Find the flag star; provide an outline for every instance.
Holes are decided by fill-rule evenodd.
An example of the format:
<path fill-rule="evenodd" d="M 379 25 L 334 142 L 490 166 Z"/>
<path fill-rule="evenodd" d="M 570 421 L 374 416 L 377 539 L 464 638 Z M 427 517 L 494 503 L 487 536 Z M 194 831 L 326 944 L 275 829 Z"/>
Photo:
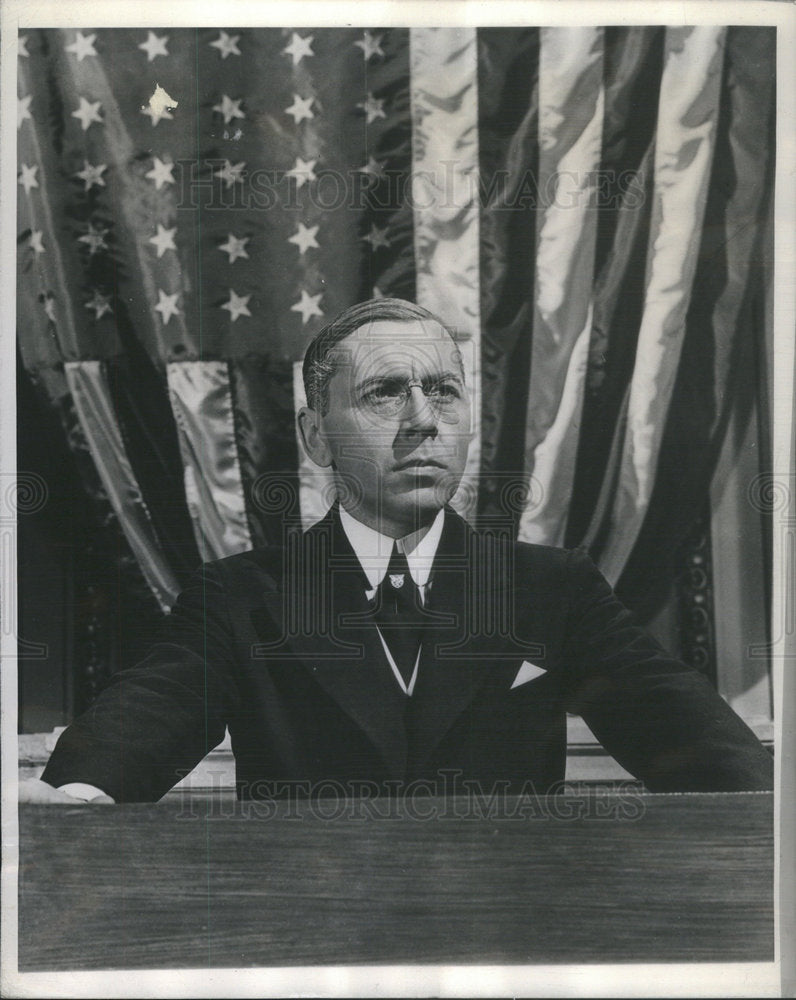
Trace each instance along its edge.
<path fill-rule="evenodd" d="M 153 127 L 157 125 L 162 119 L 173 120 L 173 116 L 171 110 L 178 107 L 179 102 L 169 95 L 166 90 L 156 83 L 155 90 L 146 105 L 142 105 L 140 109 L 141 113 L 149 116 Z"/>
<path fill-rule="evenodd" d="M 101 186 L 105 186 L 105 182 L 102 176 L 103 172 L 107 169 L 107 165 L 103 164 L 95 165 L 90 164 L 87 160 L 84 160 L 84 167 L 82 171 L 78 172 L 73 175 L 83 180 L 85 184 L 85 192 L 89 191 L 94 185 Z"/>
<path fill-rule="evenodd" d="M 55 310 L 55 301 L 54 296 L 49 292 L 44 301 L 44 311 L 48 318 L 52 323 L 56 323 Z"/>
<path fill-rule="evenodd" d="M 230 264 L 234 263 L 238 258 L 248 259 L 249 257 L 245 247 L 249 241 L 250 237 L 238 238 L 230 233 L 226 243 L 219 246 L 219 250 L 228 254 Z"/>
<path fill-rule="evenodd" d="M 146 52 L 148 58 L 148 62 L 152 62 L 157 56 L 169 56 L 166 46 L 167 41 L 168 43 L 169 36 L 158 37 L 153 31 L 148 30 L 147 38 L 145 42 L 139 44 L 138 48 Z"/>
<path fill-rule="evenodd" d="M 157 256 L 159 260 L 167 250 L 176 250 L 176 246 L 174 240 L 174 235 L 176 232 L 176 227 L 169 229 L 164 228 L 161 224 L 157 224 L 157 234 L 148 241 L 157 248 Z"/>
<path fill-rule="evenodd" d="M 65 51 L 74 53 L 78 62 L 82 62 L 85 57 L 98 55 L 94 47 L 94 43 L 96 39 L 96 34 L 85 36 L 79 31 L 77 31 L 75 40 L 72 44 L 65 47 Z"/>
<path fill-rule="evenodd" d="M 172 174 L 174 164 L 162 161 L 156 155 L 153 159 L 153 168 L 149 172 L 145 174 L 145 178 L 150 178 L 154 181 L 156 189 L 159 191 L 164 184 L 172 184 L 176 183 Z"/>
<path fill-rule="evenodd" d="M 290 43 L 283 50 L 283 52 L 290 55 L 292 59 L 293 66 L 297 66 L 303 57 L 312 57 L 314 54 L 311 45 L 315 36 L 302 37 L 293 31 Z"/>
<path fill-rule="evenodd" d="M 89 222 L 88 227 L 88 232 L 78 238 L 78 242 L 86 243 L 89 247 L 89 255 L 92 256 L 100 250 L 109 249 L 103 238 L 108 234 L 108 229 L 94 228 L 93 224 Z"/>
<path fill-rule="evenodd" d="M 141 113 L 150 117 L 152 126 L 157 126 L 162 119 L 173 120 L 173 116 L 168 106 L 164 103 L 158 103 L 150 101 L 149 103 L 141 108 Z"/>
<path fill-rule="evenodd" d="M 375 225 L 371 225 L 370 233 L 362 237 L 363 240 L 370 243 L 374 251 L 381 247 L 390 247 L 390 242 L 386 236 L 386 229 L 378 229 Z"/>
<path fill-rule="evenodd" d="M 95 311 L 95 320 L 100 320 L 105 313 L 112 313 L 113 311 L 110 305 L 110 297 L 103 295 L 95 288 L 93 298 L 84 304 L 86 309 Z"/>
<path fill-rule="evenodd" d="M 157 82 L 155 85 L 155 92 L 149 99 L 147 103 L 141 105 L 141 115 L 148 115 L 152 120 L 152 127 L 154 128 L 162 118 L 167 118 L 170 122 L 174 117 L 170 109 L 175 108 L 179 105 L 179 101 L 175 101 Z"/>
<path fill-rule="evenodd" d="M 87 131 L 90 125 L 95 122 L 102 123 L 102 119 L 98 113 L 101 106 L 101 102 L 90 102 L 81 96 L 79 109 L 71 113 L 73 117 L 78 118 L 81 122 L 82 130 Z"/>
<path fill-rule="evenodd" d="M 384 177 L 385 174 L 384 169 L 386 161 L 377 161 L 374 157 L 370 156 L 366 165 L 360 168 L 360 172 L 378 178 Z"/>
<path fill-rule="evenodd" d="M 19 35 L 18 38 L 18 55 L 21 57 L 29 57 L 29 53 L 27 49 L 27 35 Z"/>
<path fill-rule="evenodd" d="M 34 250 L 37 255 L 45 252 L 45 248 L 43 244 L 43 232 L 39 230 L 35 230 L 31 232 L 30 241 L 30 245 Z"/>
<path fill-rule="evenodd" d="M 153 307 L 156 311 L 160 312 L 162 321 L 164 325 L 168 324 L 172 316 L 181 314 L 180 309 L 176 306 L 176 301 L 179 296 L 179 292 L 171 295 L 166 294 L 162 289 L 158 289 L 159 302 Z"/>
<path fill-rule="evenodd" d="M 365 111 L 366 117 L 366 124 L 369 125 L 378 118 L 387 118 L 383 108 L 384 100 L 374 98 L 372 94 L 368 92 L 365 102 L 359 103 L 355 106 Z"/>
<path fill-rule="evenodd" d="M 219 51 L 222 59 L 225 59 L 231 54 L 240 56 L 241 54 L 237 46 L 240 36 L 238 35 L 232 36 L 228 35 L 225 31 L 221 30 L 219 38 L 208 44 L 212 47 L 216 47 Z"/>
<path fill-rule="evenodd" d="M 234 183 L 243 181 L 241 174 L 245 167 L 245 162 L 241 162 L 233 165 L 229 160 L 225 160 L 223 168 L 218 171 L 214 172 L 214 176 L 218 177 L 225 181 L 227 189 L 232 187 Z"/>
<path fill-rule="evenodd" d="M 285 113 L 291 115 L 297 125 L 304 119 L 313 119 L 315 116 L 311 109 L 314 98 L 310 97 L 306 99 L 301 98 L 299 94 L 294 94 L 293 104 L 289 107 L 285 109 Z"/>
<path fill-rule="evenodd" d="M 381 41 L 384 35 L 373 35 L 367 30 L 365 30 L 362 39 L 354 42 L 353 44 L 361 48 L 366 62 L 374 55 L 379 55 L 384 56 L 384 52 L 381 47 Z"/>
<path fill-rule="evenodd" d="M 288 242 L 298 245 L 301 256 L 310 248 L 320 248 L 316 238 L 319 227 L 318 225 L 308 227 L 299 221 L 297 230 L 294 235 L 288 238 Z"/>
<path fill-rule="evenodd" d="M 310 183 L 317 179 L 314 172 L 314 168 L 318 161 L 316 160 L 305 161 L 298 156 L 296 162 L 293 168 L 286 172 L 286 176 L 295 178 L 297 183 L 297 189 L 299 189 L 306 183 Z"/>
<path fill-rule="evenodd" d="M 229 300 L 220 307 L 230 313 L 230 322 L 234 322 L 241 316 L 252 316 L 247 305 L 250 298 L 251 294 L 244 296 L 238 296 L 231 287 L 229 290 L 230 296 Z"/>
<path fill-rule="evenodd" d="M 28 194 L 32 188 L 38 188 L 39 184 L 36 176 L 38 169 L 38 165 L 31 165 L 21 164 L 21 172 L 19 176 L 19 182 L 24 188 L 26 194 Z"/>
<path fill-rule="evenodd" d="M 322 317 L 323 313 L 318 304 L 322 296 L 322 292 L 316 295 L 310 295 L 302 288 L 300 301 L 291 306 L 291 311 L 295 311 L 301 313 L 303 326 L 314 316 Z"/>
<path fill-rule="evenodd" d="M 25 120 L 32 120 L 30 109 L 30 104 L 32 100 L 32 95 L 28 95 L 18 99 L 17 104 L 17 129 L 19 129 Z"/>
<path fill-rule="evenodd" d="M 224 123 L 228 124 L 235 118 L 243 119 L 247 116 L 240 109 L 240 105 L 243 98 L 237 99 L 231 99 L 223 93 L 221 102 L 213 107 L 213 111 L 223 115 Z"/>

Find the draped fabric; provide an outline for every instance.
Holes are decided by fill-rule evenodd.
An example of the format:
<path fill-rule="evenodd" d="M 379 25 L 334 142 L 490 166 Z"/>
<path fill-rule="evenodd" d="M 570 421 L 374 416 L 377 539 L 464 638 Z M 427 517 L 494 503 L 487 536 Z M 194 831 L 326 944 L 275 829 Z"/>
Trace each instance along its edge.
<path fill-rule="evenodd" d="M 204 560 L 221 557 L 253 547 L 245 510 L 242 479 L 234 428 L 229 376 L 226 362 L 173 362 L 168 365 L 167 376 L 175 419 L 178 428 L 184 471 L 186 499 L 194 526 L 197 544 Z"/>
<path fill-rule="evenodd" d="M 124 525 L 129 544 L 160 606 L 167 610 L 178 594 L 177 582 L 157 544 L 145 503 L 122 442 L 112 403 L 108 383 L 98 362 L 65 362 L 65 374 L 70 393 L 102 484 L 117 515 Z"/>
<path fill-rule="evenodd" d="M 299 454 L 293 417 L 303 401 L 299 364 L 308 341 L 336 313 L 361 299 L 397 294 L 438 312 L 457 334 L 474 403 L 473 446 L 455 506 L 474 523 L 508 516 L 522 541 L 586 546 L 630 603 L 644 601 L 644 570 L 672 549 L 703 509 L 728 415 L 754 339 L 754 312 L 772 277 L 761 266 L 760 242 L 773 187 L 774 30 L 750 27 L 203 29 L 90 29 L 36 30 L 19 37 L 18 337 L 25 374 L 64 419 L 64 433 L 91 455 L 126 548 L 161 605 L 167 606 L 197 561 L 277 542 L 287 520 L 317 521 L 334 496 L 328 476 Z"/>

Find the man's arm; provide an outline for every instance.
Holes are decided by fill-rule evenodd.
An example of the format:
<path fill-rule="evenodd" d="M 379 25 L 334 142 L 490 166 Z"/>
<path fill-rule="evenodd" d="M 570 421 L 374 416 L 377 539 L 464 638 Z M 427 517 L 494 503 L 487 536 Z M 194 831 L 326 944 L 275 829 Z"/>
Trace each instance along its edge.
<path fill-rule="evenodd" d="M 606 750 L 653 791 L 723 791 L 772 789 L 773 785 L 773 759 L 754 734 L 718 694 L 706 677 L 666 653 L 644 630 L 634 625 L 631 613 L 619 602 L 609 585 L 585 553 L 579 549 L 569 553 L 569 608 L 566 658 L 571 665 L 567 709 L 582 716 Z"/>
<path fill-rule="evenodd" d="M 156 801 L 223 739 L 226 724 L 237 702 L 231 631 L 224 592 L 216 568 L 207 564 L 198 571 L 163 624 L 160 638 L 142 663 L 113 677 L 94 705 L 63 732 L 41 778 L 55 788 L 73 783 L 92 785 L 116 801 Z"/>

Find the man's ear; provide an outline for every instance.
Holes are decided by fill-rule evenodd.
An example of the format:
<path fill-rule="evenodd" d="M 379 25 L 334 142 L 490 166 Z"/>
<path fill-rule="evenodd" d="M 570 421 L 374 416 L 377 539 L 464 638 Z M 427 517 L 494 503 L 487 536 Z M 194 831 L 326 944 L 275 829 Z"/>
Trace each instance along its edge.
<path fill-rule="evenodd" d="M 304 405 L 299 411 L 297 418 L 299 433 L 306 453 L 315 464 L 326 469 L 332 464 L 333 457 L 323 432 L 320 427 L 320 415 L 313 409 Z"/>

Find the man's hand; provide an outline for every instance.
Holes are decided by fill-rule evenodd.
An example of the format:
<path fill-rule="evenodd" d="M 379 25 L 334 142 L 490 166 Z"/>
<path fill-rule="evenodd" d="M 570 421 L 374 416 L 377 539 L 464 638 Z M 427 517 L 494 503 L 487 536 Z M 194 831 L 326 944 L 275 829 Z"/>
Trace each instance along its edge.
<path fill-rule="evenodd" d="M 20 803 L 85 805 L 92 804 L 114 804 L 114 800 L 110 796 L 101 795 L 93 799 L 90 803 L 60 791 L 47 783 L 39 779 L 27 779 L 19 782 L 18 795 Z"/>

